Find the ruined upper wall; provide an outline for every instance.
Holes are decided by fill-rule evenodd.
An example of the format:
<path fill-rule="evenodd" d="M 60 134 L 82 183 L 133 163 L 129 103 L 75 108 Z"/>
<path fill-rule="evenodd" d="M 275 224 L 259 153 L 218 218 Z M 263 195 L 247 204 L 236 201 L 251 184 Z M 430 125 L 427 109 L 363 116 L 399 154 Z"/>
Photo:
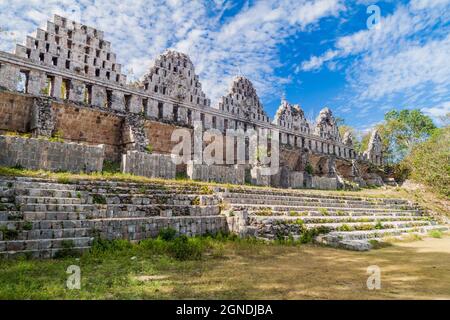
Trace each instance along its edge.
<path fill-rule="evenodd" d="M 279 126 L 291 129 L 295 132 L 298 132 L 310 134 L 310 126 L 308 122 L 305 117 L 304 112 L 299 105 L 293 105 L 284 99 L 283 99 L 280 106 L 277 111 L 273 123 Z"/>
<path fill-rule="evenodd" d="M 325 108 L 321 110 L 321 111 L 316 121 L 315 134 L 323 138 L 341 143 L 341 139 L 338 126 L 332 112 L 329 108 Z"/>
<path fill-rule="evenodd" d="M 121 66 L 116 61 L 116 56 L 111 50 L 111 43 L 105 40 L 102 32 L 55 15 L 54 21 L 48 23 L 46 29 L 38 29 L 35 36 L 28 37 L 25 45 L 17 45 L 16 55 L 0 52 L 0 86 L 9 90 L 22 92 L 39 97 L 46 96 L 59 100 L 71 101 L 88 108 L 94 108 L 126 118 L 143 117 L 156 121 L 175 125 L 190 126 L 196 121 L 201 121 L 205 129 L 213 128 L 223 131 L 236 128 L 275 129 L 279 131 L 281 143 L 287 145 L 309 150 L 314 153 L 332 154 L 353 159 L 362 156 L 356 154 L 351 146 L 342 144 L 331 110 L 320 116 L 314 132 L 305 119 L 303 112 L 298 106 L 292 106 L 287 103 L 282 106 L 273 124 L 269 119 L 251 81 L 241 76 L 235 78 L 227 95 L 222 98 L 217 108 L 212 108 L 210 100 L 206 97 L 192 63 L 187 55 L 169 50 L 158 57 L 142 80 L 131 84 L 126 84 L 126 76 L 121 73 Z"/>
<path fill-rule="evenodd" d="M 244 77 L 238 76 L 233 81 L 230 87 L 228 94 L 222 97 L 219 103 L 219 109 L 223 111 L 231 113 L 243 118 L 248 121 L 254 120 L 266 122 L 270 122 L 269 118 L 263 108 L 263 106 L 251 81 Z"/>
<path fill-rule="evenodd" d="M 126 75 L 121 73 L 121 65 L 116 62 L 116 54 L 111 51 L 111 43 L 105 40 L 103 32 L 91 27 L 86 26 L 59 16 L 55 14 L 53 22 L 48 21 L 45 29 L 38 28 L 34 36 L 27 36 L 25 44 L 16 46 L 15 54 L 21 57 L 30 59 L 32 61 L 52 68 L 71 71 L 84 76 L 98 79 L 124 85 L 126 84 Z"/>
<path fill-rule="evenodd" d="M 202 108 L 211 106 L 211 102 L 202 90 L 202 86 L 199 80 L 199 76 L 195 74 L 194 66 L 190 59 L 187 55 L 177 52 L 169 50 L 157 57 L 147 74 L 145 74 L 141 83 L 145 92 L 169 96 L 179 101 L 195 105 Z"/>

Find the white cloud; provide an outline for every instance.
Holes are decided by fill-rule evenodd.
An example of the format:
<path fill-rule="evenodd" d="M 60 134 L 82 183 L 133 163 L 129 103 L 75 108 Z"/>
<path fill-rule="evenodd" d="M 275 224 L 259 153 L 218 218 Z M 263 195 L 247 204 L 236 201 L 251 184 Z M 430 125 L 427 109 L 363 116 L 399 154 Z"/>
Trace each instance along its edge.
<path fill-rule="evenodd" d="M 340 0 L 261 0 L 244 4 L 237 13 L 228 18 L 224 13 L 231 8 L 239 8 L 237 1 L 225 1 L 155 0 L 151 1 L 97 0 L 51 0 L 47 1 L 27 0 L 18 0 L 11 2 L 0 1 L 0 27 L 9 32 L 0 34 L 0 50 L 11 50 L 14 40 L 21 41 L 55 13 L 77 20 L 105 31 L 105 37 L 112 42 L 113 51 L 117 53 L 119 62 L 124 63 L 124 70 L 132 70 L 136 78 L 144 74 L 149 66 L 151 60 L 168 48 L 172 48 L 182 51 L 190 56 L 206 92 L 213 100 L 224 94 L 233 76 L 237 74 L 238 67 L 253 81 L 261 96 L 268 96 L 282 92 L 280 86 L 288 80 L 275 76 L 275 70 L 280 64 L 277 45 L 283 42 L 285 38 L 317 22 L 324 17 L 337 15 L 340 11 L 345 9 Z"/>
<path fill-rule="evenodd" d="M 319 70 L 325 66 L 331 69 L 341 65 L 347 65 L 346 73 L 347 83 L 346 91 L 334 101 L 346 101 L 345 110 L 358 110 L 360 116 L 366 116 L 371 110 L 380 106 L 392 105 L 397 108 L 419 108 L 429 105 L 430 100 L 437 104 L 450 100 L 450 66 L 448 62 L 450 49 L 450 0 L 429 1 L 425 0 L 413 0 L 406 5 L 398 5 L 393 13 L 382 18 L 380 26 L 372 30 L 364 29 L 353 34 L 336 39 L 334 47 L 319 56 L 313 56 L 299 64 L 297 71 L 304 72 Z"/>

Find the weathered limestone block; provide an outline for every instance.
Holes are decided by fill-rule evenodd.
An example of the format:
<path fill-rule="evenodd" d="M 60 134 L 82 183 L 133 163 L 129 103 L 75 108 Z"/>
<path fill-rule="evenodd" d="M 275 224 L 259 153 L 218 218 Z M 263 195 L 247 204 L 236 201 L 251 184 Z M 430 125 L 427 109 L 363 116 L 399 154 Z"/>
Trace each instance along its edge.
<path fill-rule="evenodd" d="M 259 167 L 253 167 L 251 170 L 251 184 L 259 186 L 270 186 L 271 182 L 271 178 L 270 175 L 263 175 L 262 172 L 263 168 Z"/>
<path fill-rule="evenodd" d="M 9 90 L 13 91 L 17 90 L 17 88 L 19 81 L 19 75 L 20 69 L 17 67 L 12 65 L 6 64 L 1 64 L 0 67 L 0 87 L 3 87 Z"/>
<path fill-rule="evenodd" d="M 330 178 L 326 177 L 312 176 L 311 188 L 323 190 L 337 190 L 337 178 Z"/>
<path fill-rule="evenodd" d="M 157 178 L 174 179 L 176 175 L 176 166 L 173 162 L 170 155 L 155 154 L 151 154 L 143 152 L 133 151 L 129 151 L 125 154 L 123 154 L 122 159 L 121 169 L 123 173 L 127 173 L 142 176 L 153 178 Z"/>
<path fill-rule="evenodd" d="M 135 150 L 143 153 L 148 145 L 149 141 L 146 136 L 144 125 L 145 125 L 145 120 L 142 116 L 130 113 L 126 115 L 123 127 L 123 142 L 125 150 Z"/>
<path fill-rule="evenodd" d="M 289 184 L 290 188 L 303 188 L 304 186 L 304 173 L 302 172 L 291 172 L 289 178 Z"/>
<path fill-rule="evenodd" d="M 18 137 L 4 136 L 0 136 L 0 150 L 3 150 L 0 154 L 0 166 L 5 166 L 9 167 L 18 165 L 27 169 L 36 170 L 42 169 L 51 171 L 88 172 L 101 171 L 103 166 L 104 156 L 104 145 L 98 145 L 96 146 L 73 143 L 55 142 L 51 142 L 47 140 L 30 138 L 29 139 Z"/>
<path fill-rule="evenodd" d="M 53 111 L 51 106 L 52 102 L 50 98 L 42 97 L 34 98 L 33 103 L 32 114 L 30 128 L 32 132 L 34 137 L 42 136 L 47 137 L 51 137 L 55 129 L 55 115 Z"/>
<path fill-rule="evenodd" d="M 28 88 L 27 93 L 35 95 L 42 95 L 42 90 L 45 86 L 46 78 L 46 76 L 44 72 L 31 70 L 29 73 L 28 86 Z"/>
<path fill-rule="evenodd" d="M 189 163 L 187 166 L 187 174 L 189 178 L 193 180 L 222 183 L 241 184 L 245 184 L 245 171 L 244 166 L 240 165 L 227 166 L 223 165 L 204 165 Z"/>

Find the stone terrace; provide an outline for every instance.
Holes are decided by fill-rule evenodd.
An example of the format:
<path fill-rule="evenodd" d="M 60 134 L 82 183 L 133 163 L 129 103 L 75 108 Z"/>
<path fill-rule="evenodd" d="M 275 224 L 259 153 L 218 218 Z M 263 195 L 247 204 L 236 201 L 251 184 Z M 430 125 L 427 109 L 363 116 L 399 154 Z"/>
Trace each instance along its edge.
<path fill-rule="evenodd" d="M 210 189 L 193 185 L 171 184 L 144 184 L 113 182 L 94 182 L 82 181 L 75 184 L 64 184 L 50 181 L 22 178 L 16 179 L 0 179 L 0 255 L 12 256 L 21 253 L 34 257 L 52 257 L 64 247 L 82 251 L 90 247 L 95 236 L 107 239 L 125 239 L 136 241 L 151 237 L 155 237 L 161 228 L 172 227 L 180 233 L 190 236 L 226 230 L 226 218 L 220 215 L 220 198 L 212 194 Z"/>
<path fill-rule="evenodd" d="M 337 195 L 311 194 L 292 190 L 278 190 L 247 188 L 232 188 L 222 193 L 224 201 L 230 204 L 229 210 L 234 214 L 239 213 L 243 220 L 244 229 L 243 233 L 267 240 L 282 239 L 299 239 L 306 230 L 315 231 L 315 241 L 331 246 L 355 250 L 368 250 L 372 248 L 374 241 L 382 241 L 384 237 L 398 237 L 409 233 L 424 234 L 432 230 L 449 230 L 446 226 L 440 225 L 429 216 L 425 210 L 415 204 L 403 199 L 383 198 L 372 198 Z"/>

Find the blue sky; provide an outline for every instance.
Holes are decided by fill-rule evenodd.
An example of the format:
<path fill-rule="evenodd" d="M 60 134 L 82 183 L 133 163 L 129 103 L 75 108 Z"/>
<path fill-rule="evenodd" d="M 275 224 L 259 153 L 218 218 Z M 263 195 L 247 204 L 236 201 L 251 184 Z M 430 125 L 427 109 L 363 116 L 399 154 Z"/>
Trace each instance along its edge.
<path fill-rule="evenodd" d="M 181 0 L 148 0 L 144 1 L 108 0 L 62 0 L 58 1 L 28 0 L 0 0 L 0 50 L 11 51 L 15 42 L 21 42 L 55 13 L 77 20 L 105 31 L 105 37 L 112 42 L 113 49 L 132 77 L 138 78 L 144 74 L 156 56 L 169 48 L 184 52 L 191 57 L 206 93 L 214 101 L 226 93 L 232 78 L 240 72 L 253 81 L 269 116 L 273 117 L 283 94 L 290 102 L 300 104 L 309 118 L 315 118 L 322 107 L 329 106 L 336 115 L 345 119 L 346 123 L 364 131 L 381 121 L 385 112 L 393 108 L 420 108 L 436 120 L 450 111 L 450 0 L 373 1 L 307 0 L 267 0 L 261 1 L 215 0 L 203 1 Z M 366 22 L 369 16 L 366 9 L 374 3 L 380 8 L 381 19 L 376 28 L 368 29 Z"/>

